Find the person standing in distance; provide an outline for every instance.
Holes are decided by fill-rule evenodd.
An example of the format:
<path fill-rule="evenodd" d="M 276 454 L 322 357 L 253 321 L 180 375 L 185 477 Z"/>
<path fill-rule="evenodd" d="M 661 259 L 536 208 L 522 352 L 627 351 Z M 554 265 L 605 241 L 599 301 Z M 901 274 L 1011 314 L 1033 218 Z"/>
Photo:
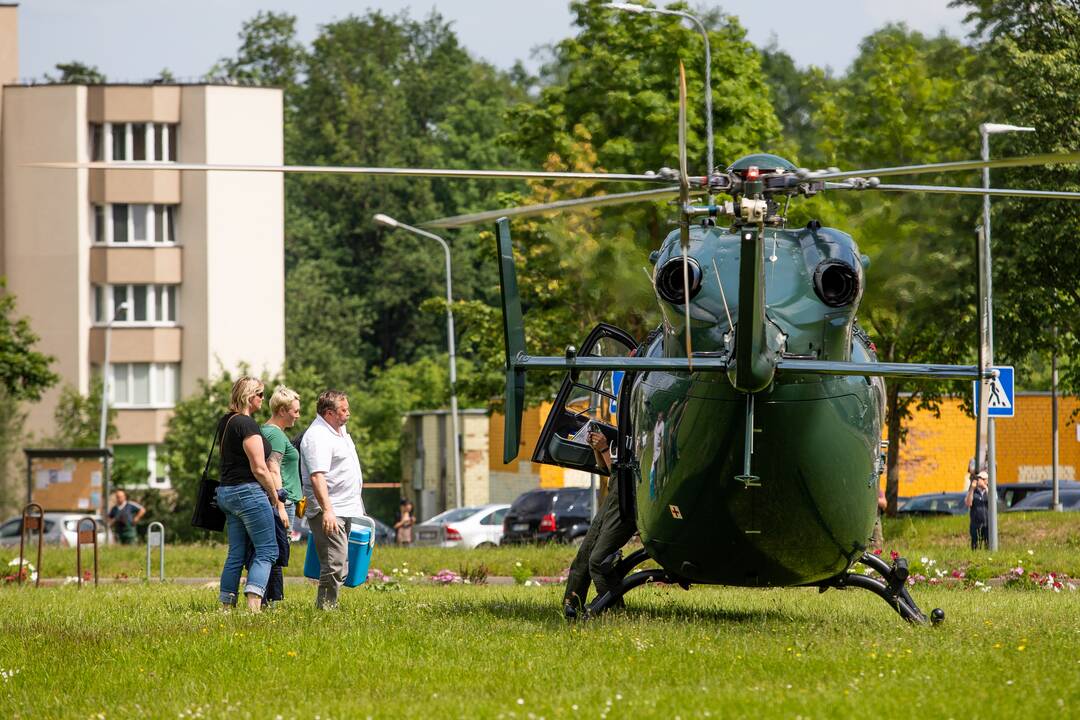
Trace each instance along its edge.
<path fill-rule="evenodd" d="M 120 543 L 125 545 L 134 543 L 136 539 L 136 524 L 142 519 L 146 512 L 144 507 L 133 501 L 128 500 L 126 493 L 123 489 L 117 489 L 114 494 L 115 504 L 109 512 L 107 522 L 113 529 L 115 536 Z"/>
<path fill-rule="evenodd" d="M 337 606 L 339 590 L 345 578 L 349 532 L 352 518 L 365 515 L 361 496 L 362 472 L 355 446 L 345 427 L 350 416 L 348 399 L 343 392 L 328 390 L 320 394 L 317 403 L 317 416 L 305 432 L 301 443 L 302 481 L 306 502 L 305 516 L 308 521 L 320 563 L 320 577 L 315 606 L 320 609 L 332 609 Z"/>
<path fill-rule="evenodd" d="M 980 471 L 970 483 L 965 499 L 965 506 L 969 508 L 969 527 L 971 542 L 971 549 L 976 550 L 979 545 L 988 549 L 988 505 L 989 501 L 988 486 L 988 472 Z"/>

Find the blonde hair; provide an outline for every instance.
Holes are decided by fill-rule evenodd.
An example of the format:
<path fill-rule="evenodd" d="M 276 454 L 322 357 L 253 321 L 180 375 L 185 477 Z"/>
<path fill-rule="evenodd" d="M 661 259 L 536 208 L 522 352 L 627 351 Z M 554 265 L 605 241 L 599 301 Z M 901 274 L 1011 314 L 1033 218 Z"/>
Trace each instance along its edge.
<path fill-rule="evenodd" d="M 280 409 L 289 407 L 293 401 L 299 401 L 300 397 L 298 393 L 284 385 L 278 385 L 273 392 L 269 402 L 270 406 L 271 414 L 277 414 Z"/>
<path fill-rule="evenodd" d="M 255 396 L 261 394 L 264 385 L 262 381 L 257 378 L 249 376 L 242 376 L 233 385 L 229 407 L 231 411 L 241 413 L 247 413 L 251 399 Z"/>

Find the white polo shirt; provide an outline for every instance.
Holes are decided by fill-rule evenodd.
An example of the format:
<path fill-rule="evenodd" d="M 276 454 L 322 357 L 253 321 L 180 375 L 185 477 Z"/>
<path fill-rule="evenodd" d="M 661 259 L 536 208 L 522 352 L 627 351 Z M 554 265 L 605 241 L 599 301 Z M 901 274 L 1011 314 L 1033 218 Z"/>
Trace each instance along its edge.
<path fill-rule="evenodd" d="M 311 518 L 322 512 L 314 493 L 310 478 L 311 473 L 323 473 L 326 481 L 328 496 L 335 514 L 341 518 L 359 517 L 365 515 L 361 494 L 362 486 L 362 472 L 355 446 L 344 425 L 337 432 L 318 414 L 304 434 L 301 444 L 301 471 L 303 490 L 308 502 L 304 517 Z"/>

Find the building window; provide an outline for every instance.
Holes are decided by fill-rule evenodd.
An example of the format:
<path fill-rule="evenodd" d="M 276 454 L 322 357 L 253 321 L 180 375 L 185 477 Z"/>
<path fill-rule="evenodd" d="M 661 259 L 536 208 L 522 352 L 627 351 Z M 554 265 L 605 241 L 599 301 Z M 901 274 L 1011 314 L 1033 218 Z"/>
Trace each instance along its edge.
<path fill-rule="evenodd" d="M 161 446 L 153 444 L 147 445 L 143 444 L 129 445 L 113 444 L 114 461 L 118 464 L 113 468 L 122 467 L 124 471 L 134 473 L 134 487 L 144 488 L 167 489 L 171 487 L 168 469 L 165 463 Z"/>
<path fill-rule="evenodd" d="M 91 159 L 102 160 L 107 157 L 114 161 L 136 161 L 175 162 L 177 152 L 177 125 L 170 123 L 91 123 Z M 101 142 L 97 143 L 95 138 L 100 138 Z"/>
<path fill-rule="evenodd" d="M 106 205 L 94 205 L 94 242 L 104 244 L 176 244 L 176 205 L 156 204 L 108 204 Z"/>
<path fill-rule="evenodd" d="M 99 123 L 90 123 L 89 149 L 91 161 L 98 162 L 104 161 L 104 143 L 103 126 Z"/>
<path fill-rule="evenodd" d="M 140 285 L 93 285 L 94 321 L 99 324 L 107 324 L 112 320 L 115 325 L 122 326 L 128 325 L 169 326 L 176 324 L 178 291 L 176 285 Z"/>
<path fill-rule="evenodd" d="M 176 404 L 179 394 L 179 363 L 112 363 L 110 367 L 110 403 L 117 408 L 171 408 Z"/>

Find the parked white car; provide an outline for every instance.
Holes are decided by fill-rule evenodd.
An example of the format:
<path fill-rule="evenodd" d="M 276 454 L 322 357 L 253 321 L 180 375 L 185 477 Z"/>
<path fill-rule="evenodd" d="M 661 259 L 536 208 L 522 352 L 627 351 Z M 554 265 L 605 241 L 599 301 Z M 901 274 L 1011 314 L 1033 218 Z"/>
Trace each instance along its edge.
<path fill-rule="evenodd" d="M 510 507 L 506 504 L 490 504 L 482 506 L 459 508 L 446 511 L 416 526 L 414 542 L 418 545 L 437 545 L 443 547 L 456 547 L 469 549 L 479 547 L 497 546 L 501 540 L 503 532 L 503 519 Z"/>
<path fill-rule="evenodd" d="M 43 538 L 44 544 L 58 544 L 65 547 L 73 547 L 76 543 L 78 522 L 81 518 L 92 517 L 97 521 L 98 545 L 104 545 L 106 541 L 106 527 L 101 516 L 75 513 L 53 512 L 45 512 Z M 0 524 L 0 546 L 19 546 L 22 527 L 22 519 L 19 515 Z M 37 548 L 36 530 L 27 535 L 27 548 Z"/>

